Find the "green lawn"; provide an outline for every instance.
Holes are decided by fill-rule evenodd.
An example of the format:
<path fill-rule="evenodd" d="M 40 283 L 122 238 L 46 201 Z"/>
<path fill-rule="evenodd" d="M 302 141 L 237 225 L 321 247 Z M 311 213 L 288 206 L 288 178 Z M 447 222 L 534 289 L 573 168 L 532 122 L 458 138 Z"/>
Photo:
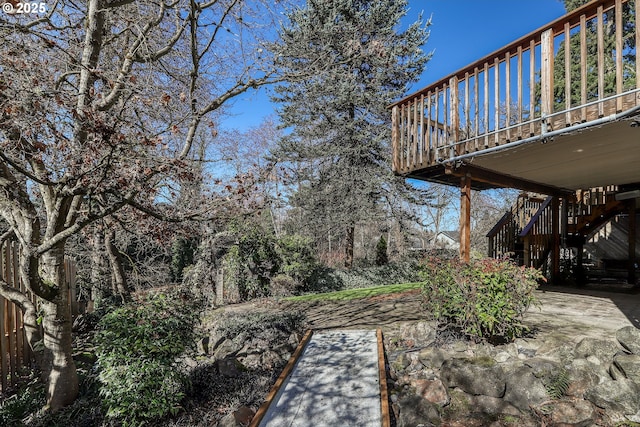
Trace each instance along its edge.
<path fill-rule="evenodd" d="M 317 301 L 345 301 L 370 297 L 374 296 L 394 293 L 421 288 L 423 284 L 422 282 L 417 282 L 411 283 L 390 285 L 386 285 L 367 288 L 353 289 L 344 290 L 320 294 L 312 294 L 285 298 L 284 300 L 296 302 Z"/>

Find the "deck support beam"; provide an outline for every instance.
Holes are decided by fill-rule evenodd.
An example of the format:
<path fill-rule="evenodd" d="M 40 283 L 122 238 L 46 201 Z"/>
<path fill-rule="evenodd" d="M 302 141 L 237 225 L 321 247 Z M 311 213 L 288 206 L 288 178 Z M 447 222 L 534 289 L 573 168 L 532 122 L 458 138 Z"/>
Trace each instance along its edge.
<path fill-rule="evenodd" d="M 471 219 L 470 215 L 471 209 L 471 176 L 468 174 L 461 178 L 461 188 L 460 211 L 460 261 L 467 263 L 470 261 L 470 239 Z"/>

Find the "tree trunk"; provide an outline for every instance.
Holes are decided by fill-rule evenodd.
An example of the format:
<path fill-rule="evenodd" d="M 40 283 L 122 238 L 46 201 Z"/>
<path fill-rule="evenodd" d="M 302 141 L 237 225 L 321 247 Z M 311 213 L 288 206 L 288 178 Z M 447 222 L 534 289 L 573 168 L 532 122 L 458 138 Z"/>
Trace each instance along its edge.
<path fill-rule="evenodd" d="M 90 245 L 91 249 L 91 269 L 90 273 L 91 299 L 94 302 L 95 306 L 99 306 L 106 295 L 105 290 L 105 286 L 106 280 L 104 272 L 104 259 L 103 255 L 104 243 L 104 234 L 102 229 L 96 227 L 91 235 L 91 241 Z"/>
<path fill-rule="evenodd" d="M 75 364 L 72 355 L 72 323 L 69 299 L 69 290 L 65 280 L 64 253 L 64 241 L 51 250 L 43 254 L 41 258 L 42 278 L 46 284 L 58 290 L 57 295 L 51 301 L 41 300 L 41 308 L 43 312 L 44 344 L 44 357 L 43 372 L 47 379 L 47 399 L 46 408 L 54 412 L 72 403 L 78 395 L 78 379 Z"/>
<path fill-rule="evenodd" d="M 345 267 L 350 269 L 353 265 L 354 249 L 354 242 L 355 226 L 351 225 L 347 227 L 345 239 Z"/>
<path fill-rule="evenodd" d="M 105 245 L 109 260 L 111 273 L 113 294 L 119 296 L 124 304 L 129 298 L 129 292 L 126 280 L 126 277 L 117 246 L 115 244 L 116 233 L 114 229 L 109 229 L 105 234 Z"/>

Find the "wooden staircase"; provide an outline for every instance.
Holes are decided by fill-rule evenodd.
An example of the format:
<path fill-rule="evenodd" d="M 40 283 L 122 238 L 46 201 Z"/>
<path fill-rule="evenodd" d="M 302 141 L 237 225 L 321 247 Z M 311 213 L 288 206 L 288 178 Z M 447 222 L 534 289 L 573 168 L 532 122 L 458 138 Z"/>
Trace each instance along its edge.
<path fill-rule="evenodd" d="M 539 268 L 545 264 L 553 243 L 553 222 L 552 197 L 547 197 L 537 194 L 521 193 L 513 207 L 503 216 L 487 235 L 489 242 L 489 256 L 494 258 L 509 257 L 515 260 L 518 264 Z M 565 238 L 565 246 L 580 247 L 591 234 L 615 216 L 627 210 L 627 203 L 616 200 L 615 195 L 618 191 L 618 187 L 610 186 L 577 191 L 574 200 L 567 201 L 567 206 L 559 208 L 558 230 Z"/>

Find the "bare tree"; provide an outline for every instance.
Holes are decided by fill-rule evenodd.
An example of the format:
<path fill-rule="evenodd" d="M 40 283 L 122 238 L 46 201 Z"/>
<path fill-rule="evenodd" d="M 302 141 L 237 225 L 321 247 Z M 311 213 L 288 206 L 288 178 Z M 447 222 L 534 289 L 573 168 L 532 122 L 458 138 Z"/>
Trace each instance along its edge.
<path fill-rule="evenodd" d="M 0 213 L 20 246 L 19 274 L 28 291 L 38 296 L 44 334 L 38 331 L 36 307 L 25 294 L 0 281 L 0 295 L 19 305 L 23 311 L 29 344 L 35 351 L 47 384 L 47 407 L 54 411 L 74 401 L 78 392 L 78 380 L 72 356 L 71 323 L 63 260 L 68 240 L 89 225 L 128 207 L 161 219 L 194 218 L 215 214 L 215 202 L 185 214 L 158 200 L 173 198 L 171 183 L 192 177 L 190 154 L 197 136 L 213 123 L 210 117 L 236 95 L 275 79 L 269 53 L 258 43 L 271 26 L 271 2 L 230 0 L 195 1 L 191 0 L 89 0 L 83 3 L 61 0 L 47 4 L 48 10 L 35 15 L 3 14 L 0 19 Z"/>

